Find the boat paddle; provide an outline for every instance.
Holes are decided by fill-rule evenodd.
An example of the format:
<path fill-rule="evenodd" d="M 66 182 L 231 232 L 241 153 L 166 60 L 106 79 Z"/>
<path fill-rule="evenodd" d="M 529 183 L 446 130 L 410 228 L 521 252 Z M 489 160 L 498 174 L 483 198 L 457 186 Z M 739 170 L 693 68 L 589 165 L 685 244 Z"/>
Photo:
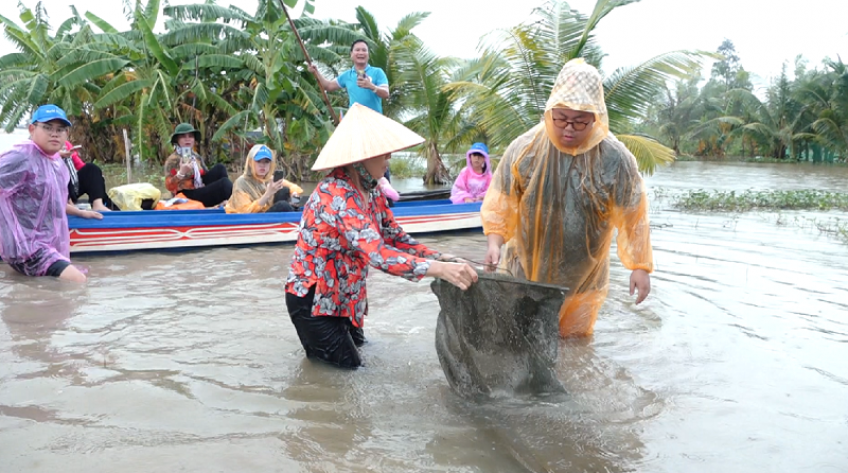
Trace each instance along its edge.
<path fill-rule="evenodd" d="M 311 58 L 308 53 L 300 36 L 290 16 L 286 6 L 283 0 L 278 0 L 287 18 L 289 24 L 296 37 L 308 64 L 312 64 Z M 331 104 L 325 90 L 321 86 L 319 80 L 319 86 L 323 99 L 327 106 L 333 121 L 334 125 L 339 125 L 339 120 Z M 313 73 L 318 81 L 317 72 Z"/>

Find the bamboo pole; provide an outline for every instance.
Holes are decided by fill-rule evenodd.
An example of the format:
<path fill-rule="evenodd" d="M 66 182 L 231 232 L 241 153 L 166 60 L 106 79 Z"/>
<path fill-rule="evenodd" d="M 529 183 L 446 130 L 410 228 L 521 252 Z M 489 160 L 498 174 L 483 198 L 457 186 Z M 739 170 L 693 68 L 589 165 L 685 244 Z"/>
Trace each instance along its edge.
<path fill-rule="evenodd" d="M 126 129 L 123 129 L 123 134 L 125 149 L 126 164 L 127 178 L 127 184 L 131 183 L 131 154 L 130 156 L 131 149 L 130 142 L 128 137 L 128 133 Z"/>
<path fill-rule="evenodd" d="M 278 0 L 287 18 L 289 24 L 296 37 L 308 64 L 312 65 L 312 61 L 294 24 L 285 5 L 284 0 Z M 325 90 L 321 85 L 316 71 L 315 76 L 322 94 L 323 99 L 327 106 L 332 118 L 334 124 L 338 126 L 339 120 L 331 104 Z"/>

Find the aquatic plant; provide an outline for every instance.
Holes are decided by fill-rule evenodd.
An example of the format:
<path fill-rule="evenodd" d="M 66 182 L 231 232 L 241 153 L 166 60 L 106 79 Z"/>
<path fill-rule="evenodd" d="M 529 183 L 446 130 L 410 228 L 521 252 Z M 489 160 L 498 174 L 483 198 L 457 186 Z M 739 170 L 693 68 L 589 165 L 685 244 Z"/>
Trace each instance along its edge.
<path fill-rule="evenodd" d="M 392 178 L 408 178 L 419 177 L 426 173 L 427 165 L 426 160 L 417 156 L 410 156 L 397 158 L 389 160 L 391 174 Z"/>
<path fill-rule="evenodd" d="M 741 212 L 757 210 L 835 210 L 848 211 L 848 194 L 816 190 L 748 190 L 742 192 L 732 191 L 723 191 L 691 190 L 673 199 L 673 207 L 689 211 L 720 211 Z"/>

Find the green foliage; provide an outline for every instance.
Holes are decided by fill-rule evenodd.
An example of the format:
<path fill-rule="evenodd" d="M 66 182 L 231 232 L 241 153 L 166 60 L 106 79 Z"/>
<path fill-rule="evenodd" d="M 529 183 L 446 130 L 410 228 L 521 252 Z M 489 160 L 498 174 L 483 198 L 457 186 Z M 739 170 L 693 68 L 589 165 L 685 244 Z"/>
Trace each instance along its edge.
<path fill-rule="evenodd" d="M 718 211 L 741 212 L 759 210 L 817 210 L 826 211 L 833 210 L 848 211 L 848 194 L 815 190 L 799 190 L 783 191 L 769 190 L 759 191 L 749 190 L 739 193 L 735 191 L 719 191 L 691 190 L 676 198 L 673 206 L 690 211 Z"/>
<path fill-rule="evenodd" d="M 641 131 L 654 134 L 680 154 L 688 154 L 710 159 L 737 155 L 756 162 L 783 161 L 841 162 L 848 158 L 848 75 L 843 61 L 826 60 L 822 68 L 810 70 L 801 56 L 795 59 L 794 78 L 789 77 L 786 65 L 764 94 L 754 92 L 731 42 L 725 41 L 718 49 L 722 59 L 714 65 L 711 79 L 699 88 L 700 76 L 695 73 L 657 95 L 644 120 L 636 127 Z"/>
<path fill-rule="evenodd" d="M 9 131 L 37 106 L 52 101 L 66 109 L 74 122 L 72 140 L 83 145 L 100 161 L 123 160 L 123 130 L 130 132 L 134 155 L 146 161 L 159 162 L 171 152 L 169 137 L 175 123 L 190 122 L 203 132 L 198 150 L 213 161 L 236 162 L 243 160 L 247 145 L 266 142 L 282 156 L 281 167 L 295 178 L 309 177 L 309 165 L 334 128 L 319 88 L 304 66 L 305 59 L 278 0 L 259 0 L 255 12 L 217 5 L 214 1 L 174 6 L 160 0 L 127 0 L 122 3 L 131 28 L 122 32 L 94 13 L 75 11 L 53 30 L 40 3 L 32 10 L 19 3 L 17 21 L 0 15 L 4 35 L 19 51 L 0 57 L 0 125 Z M 391 89 L 383 111 L 421 134 L 427 141 L 415 150 L 427 162 L 425 177 L 430 182 L 449 182 L 460 162 L 444 157 L 460 153 L 472 142 L 484 140 L 497 155 L 515 138 L 539 122 L 556 76 L 567 61 L 578 56 L 601 68 L 605 57 L 593 33 L 608 14 L 636 0 L 598 0 L 589 14 L 580 13 L 561 0 L 546 1 L 534 10 L 531 21 L 485 35 L 478 58 L 462 60 L 434 55 L 414 33 L 430 15 L 414 11 L 385 31 L 370 12 L 358 6 L 354 23 L 310 18 L 316 0 L 284 0 L 312 59 L 331 77 L 350 67 L 349 48 L 354 39 L 365 39 L 371 50 L 371 64 L 386 71 Z M 611 128 L 636 156 L 641 170 L 649 172 L 678 154 L 764 156 L 769 159 L 839 161 L 848 156 L 848 74 L 841 59 L 812 70 L 799 59 L 793 81 L 785 73 L 763 97 L 751 93 L 750 81 L 731 42 L 726 41 L 713 57 L 720 58 L 703 88 L 696 67 L 706 52 L 676 51 L 606 74 L 605 89 Z M 341 110 L 348 105 L 345 92 L 331 94 L 331 107 Z M 166 31 L 155 33 L 152 26 L 164 23 Z"/>
<path fill-rule="evenodd" d="M 427 164 L 425 160 L 419 157 L 400 157 L 394 158 L 389 161 L 391 174 L 392 178 L 410 178 L 419 177 L 425 174 L 427 170 Z"/>
<path fill-rule="evenodd" d="M 544 112 L 546 102 L 562 66 L 571 59 L 580 57 L 601 69 L 603 54 L 594 39 L 593 32 L 601 20 L 613 10 L 635 2 L 631 0 L 598 0 L 592 13 L 588 16 L 571 9 L 565 1 L 551 1 L 534 11 L 534 16 L 527 23 L 488 35 L 481 58 L 470 63 L 462 70 L 463 74 L 446 88 L 461 95 L 467 115 L 478 121 L 480 134 L 490 138 L 489 146 L 501 150 L 514 139 L 538 123 Z M 636 154 L 642 172 L 653 172 L 657 165 L 672 160 L 675 153 L 647 134 L 629 135 L 625 133 L 634 127 L 636 120 L 646 118 L 650 104 L 669 79 L 684 77 L 697 69 L 700 52 L 679 51 L 663 54 L 636 66 L 620 69 L 607 76 L 604 85 L 611 130 Z"/>

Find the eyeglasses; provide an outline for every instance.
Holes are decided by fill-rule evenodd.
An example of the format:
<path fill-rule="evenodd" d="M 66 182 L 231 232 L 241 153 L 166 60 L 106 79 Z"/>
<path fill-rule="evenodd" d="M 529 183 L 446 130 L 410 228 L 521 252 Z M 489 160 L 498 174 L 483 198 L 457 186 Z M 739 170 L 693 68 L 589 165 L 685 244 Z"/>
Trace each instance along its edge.
<path fill-rule="evenodd" d="M 592 122 L 571 121 L 563 119 L 556 118 L 552 118 L 553 123 L 557 128 L 564 129 L 570 124 L 574 131 L 582 131 L 586 129 Z"/>
<path fill-rule="evenodd" d="M 68 127 L 62 126 L 56 127 L 39 123 L 38 126 L 44 130 L 47 133 L 51 135 L 62 135 L 68 132 Z"/>

